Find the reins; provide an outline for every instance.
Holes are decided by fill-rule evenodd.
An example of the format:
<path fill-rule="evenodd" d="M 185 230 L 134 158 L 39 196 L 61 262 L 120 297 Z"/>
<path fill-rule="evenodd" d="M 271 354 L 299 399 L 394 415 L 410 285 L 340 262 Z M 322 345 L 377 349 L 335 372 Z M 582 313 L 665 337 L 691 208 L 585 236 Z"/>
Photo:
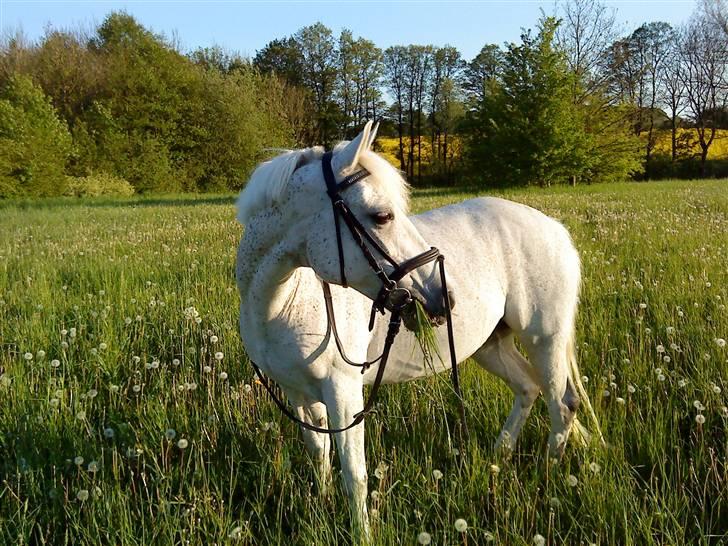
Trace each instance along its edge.
<path fill-rule="evenodd" d="M 259 380 L 283 414 L 304 428 L 321 433 L 339 433 L 357 426 L 373 408 L 379 388 L 383 379 L 391 348 L 400 329 L 402 311 L 414 301 L 408 290 L 398 286 L 397 282 L 414 270 L 434 261 L 438 262 L 445 310 L 453 387 L 459 403 L 461 430 L 467 436 L 467 428 L 462 395 L 459 379 L 452 323 L 451 304 L 447 288 L 444 260 L 444 256 L 434 247 L 399 264 L 368 231 L 354 215 L 340 193 L 370 175 L 364 168 L 350 175 L 337 184 L 331 165 L 332 152 L 326 152 L 322 158 L 322 169 L 333 211 L 339 260 L 341 285 L 346 288 L 348 284 L 346 276 L 342 236 L 340 222 L 344 222 L 355 242 L 362 252 L 370 267 L 381 282 L 382 287 L 373 303 L 369 324 L 369 331 L 373 329 L 377 311 L 384 314 L 385 308 L 389 307 L 391 314 L 383 349 L 381 355 L 373 360 L 357 363 L 348 358 L 344 350 L 337 328 L 330 287 L 327 282 L 322 281 L 328 326 L 340 356 L 349 365 L 360 368 L 363 375 L 371 365 L 378 364 L 378 369 L 368 398 L 362 410 L 355 415 L 353 421 L 345 427 L 336 429 L 319 427 L 306 422 L 296 416 L 276 394 L 269 381 L 255 363 L 251 363 Z M 393 268 L 392 273 L 387 274 L 374 256 L 373 251 L 381 255 Z"/>

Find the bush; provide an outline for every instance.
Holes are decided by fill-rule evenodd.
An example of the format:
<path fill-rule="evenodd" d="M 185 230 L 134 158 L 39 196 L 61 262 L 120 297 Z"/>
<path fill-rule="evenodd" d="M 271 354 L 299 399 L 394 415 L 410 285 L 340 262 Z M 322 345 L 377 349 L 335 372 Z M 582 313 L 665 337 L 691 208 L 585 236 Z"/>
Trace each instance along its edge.
<path fill-rule="evenodd" d="M 69 196 L 80 197 L 117 196 L 130 196 L 134 194 L 134 188 L 128 181 L 114 175 L 106 173 L 97 173 L 84 177 L 67 177 L 66 190 L 65 195 Z"/>

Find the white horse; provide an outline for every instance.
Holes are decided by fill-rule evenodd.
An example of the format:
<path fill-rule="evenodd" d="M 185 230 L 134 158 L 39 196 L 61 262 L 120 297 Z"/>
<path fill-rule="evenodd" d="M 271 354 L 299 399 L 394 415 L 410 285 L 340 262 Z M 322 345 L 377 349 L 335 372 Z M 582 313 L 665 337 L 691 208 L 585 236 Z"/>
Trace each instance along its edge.
<path fill-rule="evenodd" d="M 446 258 L 448 286 L 452 295 L 456 353 L 460 362 L 470 358 L 505 381 L 514 393 L 514 404 L 495 445 L 507 452 L 511 451 L 537 396 L 543 391 L 551 419 L 550 456 L 561 457 L 581 398 L 587 401 L 574 357 L 574 325 L 580 281 L 580 259 L 564 226 L 528 206 L 494 198 L 479 198 L 408 217 L 408 187 L 397 170 L 370 149 L 376 133 L 369 122 L 353 141 L 337 145 L 331 163 L 338 180 L 362 167 L 371 174 L 341 194 L 356 217 L 399 263 L 436 245 Z M 322 172 L 321 147 L 286 152 L 258 167 L 238 199 L 238 220 L 246 227 L 237 254 L 237 282 L 241 297 L 240 332 L 249 357 L 282 388 L 298 416 L 307 423 L 336 429 L 349 425 L 363 406 L 363 386 L 372 383 L 378 367 L 374 365 L 365 374 L 344 362 L 332 340 L 322 293 L 322 281 L 341 282 L 333 213 Z M 355 290 L 332 286 L 338 329 L 348 357 L 360 362 L 380 354 L 388 320 L 380 316 L 372 333 L 367 328 L 371 303 L 381 286 L 347 229 L 342 229 L 346 279 Z M 367 483 L 363 423 L 335 436 L 345 485 L 349 494 L 354 530 L 368 537 Z M 383 381 L 389 383 L 407 381 L 430 374 L 412 333 L 404 330 L 395 341 Z M 413 271 L 400 282 L 434 317 L 444 315 L 440 279 L 434 262 Z M 303 429 L 304 440 L 316 466 L 321 491 L 330 484 L 330 435 Z M 435 360 L 435 372 L 449 368 L 446 328 L 436 327 L 442 361 Z M 526 349 L 531 363 L 513 345 L 516 335 Z"/>

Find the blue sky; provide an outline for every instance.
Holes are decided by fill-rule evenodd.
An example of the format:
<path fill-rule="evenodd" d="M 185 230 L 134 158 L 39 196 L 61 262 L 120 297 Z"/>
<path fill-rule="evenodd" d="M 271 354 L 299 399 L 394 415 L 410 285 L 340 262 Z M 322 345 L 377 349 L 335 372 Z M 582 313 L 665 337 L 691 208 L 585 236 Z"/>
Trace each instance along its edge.
<path fill-rule="evenodd" d="M 338 34 L 342 28 L 350 28 L 355 35 L 369 38 L 382 48 L 396 44 L 424 43 L 456 45 L 466 59 L 472 58 L 484 44 L 518 40 L 521 28 L 533 27 L 543 10 L 551 14 L 555 1 L 487 0 L 435 1 L 422 0 L 396 1 L 373 0 L 351 1 L 267 1 L 227 0 L 210 1 L 190 0 L 122 1 L 0 0 L 0 28 L 5 32 L 21 29 L 31 39 L 39 38 L 49 24 L 57 28 L 88 26 L 101 22 L 109 11 L 123 9 L 132 14 L 145 26 L 168 36 L 175 34 L 186 51 L 215 44 L 252 56 L 270 40 L 290 35 L 303 26 L 320 21 Z M 617 10 L 617 19 L 628 31 L 647 21 L 663 20 L 675 25 L 687 20 L 696 4 L 693 0 L 631 0 L 605 2 Z"/>

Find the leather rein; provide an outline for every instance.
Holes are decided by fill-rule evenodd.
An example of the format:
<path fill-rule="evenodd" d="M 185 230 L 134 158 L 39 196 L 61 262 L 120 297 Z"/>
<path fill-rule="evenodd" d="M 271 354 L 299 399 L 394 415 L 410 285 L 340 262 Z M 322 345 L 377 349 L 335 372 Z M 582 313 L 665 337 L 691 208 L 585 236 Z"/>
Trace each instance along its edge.
<path fill-rule="evenodd" d="M 339 433 L 357 426 L 372 409 L 383 378 L 391 348 L 400 329 L 402 312 L 414 302 L 409 290 L 398 286 L 397 282 L 414 270 L 434 261 L 438 261 L 446 318 L 453 387 L 459 402 L 461 425 L 467 435 L 467 430 L 462 396 L 459 379 L 452 324 L 451 305 L 447 288 L 443 255 L 434 247 L 399 264 L 368 231 L 354 215 L 341 195 L 342 191 L 371 175 L 366 169 L 361 169 L 337 183 L 331 164 L 333 154 L 330 150 L 322 156 L 322 167 L 328 195 L 332 203 L 339 259 L 341 285 L 347 289 L 341 222 L 345 223 L 353 239 L 382 285 L 377 297 L 373 302 L 369 325 L 369 331 L 373 329 L 377 312 L 384 314 L 387 307 L 391 312 L 382 354 L 375 359 L 359 363 L 348 359 L 338 334 L 329 282 L 322 281 L 323 292 L 326 307 L 328 327 L 341 357 L 349 365 L 360 368 L 363 375 L 373 364 L 380 363 L 368 398 L 362 410 L 356 414 L 349 425 L 336 429 L 319 427 L 306 422 L 295 415 L 276 394 L 268 380 L 257 365 L 251 361 L 252 366 L 259 380 L 284 415 L 306 429 L 320 433 Z M 373 250 L 394 268 L 388 274 L 374 256 Z"/>

